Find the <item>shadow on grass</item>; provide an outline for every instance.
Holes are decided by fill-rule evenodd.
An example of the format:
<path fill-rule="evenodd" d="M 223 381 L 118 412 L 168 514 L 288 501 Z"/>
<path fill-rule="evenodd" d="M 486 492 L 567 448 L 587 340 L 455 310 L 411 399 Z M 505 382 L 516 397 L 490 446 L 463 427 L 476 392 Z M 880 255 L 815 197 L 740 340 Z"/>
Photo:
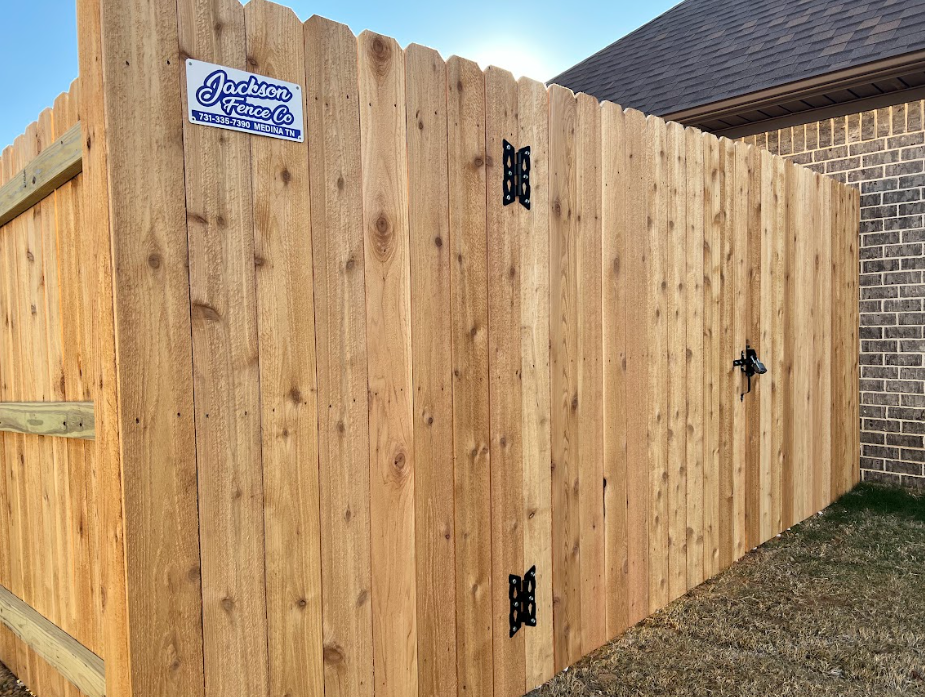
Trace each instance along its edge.
<path fill-rule="evenodd" d="M 925 496 L 906 490 L 868 483 L 862 483 L 834 503 L 829 509 L 833 516 L 863 512 L 884 516 L 889 516 L 925 522 Z"/>

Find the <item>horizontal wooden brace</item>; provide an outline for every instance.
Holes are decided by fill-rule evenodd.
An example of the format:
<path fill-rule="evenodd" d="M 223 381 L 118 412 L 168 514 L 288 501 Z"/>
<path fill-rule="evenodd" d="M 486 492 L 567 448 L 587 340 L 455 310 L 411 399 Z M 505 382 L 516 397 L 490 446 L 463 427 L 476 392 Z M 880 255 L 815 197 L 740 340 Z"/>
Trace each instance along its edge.
<path fill-rule="evenodd" d="M 24 434 L 84 439 L 91 440 L 95 438 L 95 411 L 93 402 L 0 402 L 0 431 L 4 431 Z"/>
<path fill-rule="evenodd" d="M 59 138 L 55 143 L 44 150 L 0 189 L 0 226 L 3 226 L 39 202 L 82 171 L 82 151 L 81 126 L 79 122 Z"/>
<path fill-rule="evenodd" d="M 5 587 L 0 586 L 0 621 L 58 672 L 88 697 L 105 697 L 105 669 L 103 660 L 73 637 L 43 616 Z"/>

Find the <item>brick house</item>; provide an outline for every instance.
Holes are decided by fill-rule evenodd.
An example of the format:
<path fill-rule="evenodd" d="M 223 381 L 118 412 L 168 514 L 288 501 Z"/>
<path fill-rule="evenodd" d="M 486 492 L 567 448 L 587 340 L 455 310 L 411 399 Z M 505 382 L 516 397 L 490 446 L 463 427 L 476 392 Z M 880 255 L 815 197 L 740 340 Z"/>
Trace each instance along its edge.
<path fill-rule="evenodd" d="M 859 188 L 862 195 L 860 331 L 862 478 L 925 488 L 925 277 L 925 195 L 925 0 L 688 0 L 549 81 L 730 138 L 742 139 Z"/>

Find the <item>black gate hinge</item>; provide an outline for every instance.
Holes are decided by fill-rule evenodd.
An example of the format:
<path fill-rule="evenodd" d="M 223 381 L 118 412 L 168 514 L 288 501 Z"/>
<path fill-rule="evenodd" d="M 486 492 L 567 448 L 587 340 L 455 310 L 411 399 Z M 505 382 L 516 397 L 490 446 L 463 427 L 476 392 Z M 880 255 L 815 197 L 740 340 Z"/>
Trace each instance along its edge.
<path fill-rule="evenodd" d="M 536 568 L 534 564 L 522 578 L 516 575 L 509 575 L 510 625 L 510 638 L 518 632 L 522 625 L 536 626 L 536 604 L 535 600 L 536 580 Z"/>
<path fill-rule="evenodd" d="M 530 210 L 530 189 L 529 176 L 531 164 L 530 159 L 530 145 L 515 151 L 514 146 L 506 140 L 503 140 L 503 165 L 504 169 L 503 186 L 503 205 L 507 206 L 517 200 L 526 208 Z"/>

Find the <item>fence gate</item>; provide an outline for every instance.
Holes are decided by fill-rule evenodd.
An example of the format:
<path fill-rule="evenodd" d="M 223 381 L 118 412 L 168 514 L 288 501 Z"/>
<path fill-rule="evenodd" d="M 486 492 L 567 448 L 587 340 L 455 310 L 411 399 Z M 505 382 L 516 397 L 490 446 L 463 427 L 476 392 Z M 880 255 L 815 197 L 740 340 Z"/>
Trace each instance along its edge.
<path fill-rule="evenodd" d="M 848 490 L 858 478 L 858 192 L 761 150 L 468 61 L 312 17 L 303 25 L 288 8 L 254 0 L 79 0 L 81 80 L 0 159 L 0 622 L 0 657 L 39 695 L 228 697 L 514 696 L 523 694 Z M 209 79 L 204 62 L 290 91 L 305 121 L 239 131 L 213 127 L 198 88 L 191 110 L 188 77 Z"/>

